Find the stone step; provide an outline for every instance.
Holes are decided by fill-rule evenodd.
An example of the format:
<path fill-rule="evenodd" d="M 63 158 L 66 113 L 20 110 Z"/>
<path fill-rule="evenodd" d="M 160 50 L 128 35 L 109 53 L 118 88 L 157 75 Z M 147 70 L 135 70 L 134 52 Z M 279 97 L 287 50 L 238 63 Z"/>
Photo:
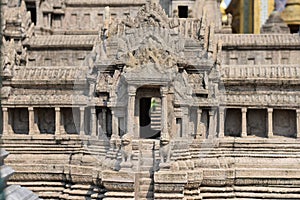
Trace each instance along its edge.
<path fill-rule="evenodd" d="M 141 166 L 140 169 L 140 171 L 154 171 L 153 168 L 155 166 Z"/>
<path fill-rule="evenodd" d="M 148 185 L 140 185 L 139 189 L 140 187 L 140 191 L 150 191 L 148 190 L 153 191 L 154 189 L 154 185 L 152 184 Z"/>
<path fill-rule="evenodd" d="M 153 184 L 153 180 L 150 178 L 140 178 L 139 181 L 140 185 L 149 185 Z"/>
<path fill-rule="evenodd" d="M 49 186 L 51 187 L 47 186 L 39 186 L 41 187 L 33 186 L 28 186 L 30 185 L 26 186 L 26 188 L 28 188 L 30 190 L 35 192 L 35 193 L 39 192 L 43 192 L 45 191 L 50 192 L 48 191 L 55 192 L 60 192 L 64 191 L 64 187 L 57 187 Z"/>
<path fill-rule="evenodd" d="M 140 191 L 138 195 L 140 199 L 141 198 L 153 198 L 154 194 L 152 191 Z"/>
<path fill-rule="evenodd" d="M 48 186 L 52 187 L 53 186 L 59 186 L 63 187 L 66 185 L 62 182 L 50 181 L 49 182 L 43 181 L 32 181 L 28 182 L 20 181 L 10 181 L 9 184 L 16 185 L 21 185 L 25 187 L 34 186 L 38 186 L 43 187 Z"/>
<path fill-rule="evenodd" d="M 142 178 L 150 178 L 148 177 L 153 176 L 151 175 L 153 174 L 148 171 L 142 171 L 138 173 L 139 177 Z"/>

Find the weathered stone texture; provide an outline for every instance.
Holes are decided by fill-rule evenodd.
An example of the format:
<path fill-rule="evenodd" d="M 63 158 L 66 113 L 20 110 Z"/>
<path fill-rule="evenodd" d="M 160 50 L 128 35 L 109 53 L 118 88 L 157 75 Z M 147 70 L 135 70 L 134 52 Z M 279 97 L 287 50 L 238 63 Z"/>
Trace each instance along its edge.
<path fill-rule="evenodd" d="M 2 75 L 3 85 L 1 92 L 3 130 L 1 139 L 4 146 L 11 154 L 5 161 L 17 171 L 7 183 L 24 185 L 45 199 L 201 199 L 299 199 L 300 183 L 299 171 L 300 135 L 300 56 L 300 35 L 285 33 L 286 26 L 274 14 L 265 25 L 266 31 L 283 30 L 273 34 L 250 35 L 232 34 L 222 34 L 220 15 L 218 11 L 219 1 L 208 0 L 186 1 L 163 1 L 153 0 L 137 1 L 101 0 L 83 1 L 76 0 L 44 1 L 25 1 L 19 5 L 17 1 L 3 2 L 3 20 Z M 231 25 L 229 20 L 225 25 L 229 31 Z M 26 11 L 31 9 L 31 17 Z"/>

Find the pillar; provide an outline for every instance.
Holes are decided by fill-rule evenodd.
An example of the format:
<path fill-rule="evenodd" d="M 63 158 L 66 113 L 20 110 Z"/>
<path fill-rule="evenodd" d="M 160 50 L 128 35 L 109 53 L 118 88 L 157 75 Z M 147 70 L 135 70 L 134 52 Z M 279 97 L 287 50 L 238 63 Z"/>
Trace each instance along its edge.
<path fill-rule="evenodd" d="M 90 128 L 90 135 L 93 136 L 97 136 L 97 120 L 96 111 L 95 107 L 91 107 L 91 113 Z"/>
<path fill-rule="evenodd" d="M 190 128 L 188 117 L 188 107 L 182 107 L 182 127 L 181 125 L 182 129 L 182 136 L 183 138 L 187 138 L 189 134 L 189 126 Z"/>
<path fill-rule="evenodd" d="M 214 118 L 215 113 L 215 109 L 212 108 L 209 112 L 209 133 L 208 137 L 210 138 L 214 138 L 216 136 L 215 129 L 215 116 Z"/>
<path fill-rule="evenodd" d="M 80 135 L 83 135 L 81 136 L 85 135 L 85 134 L 84 127 L 85 129 L 84 124 L 84 117 L 85 107 L 80 107 Z"/>
<path fill-rule="evenodd" d="M 224 136 L 224 122 L 225 124 L 224 115 L 224 109 L 225 111 L 224 107 L 220 107 L 219 110 L 219 138 L 223 138 Z"/>
<path fill-rule="evenodd" d="M 297 130 L 297 134 L 296 136 L 299 140 L 300 138 L 300 109 L 297 109 L 296 112 L 297 116 L 296 118 Z"/>
<path fill-rule="evenodd" d="M 162 130 L 161 135 L 162 138 L 169 138 L 168 127 L 168 122 L 167 124 L 168 118 L 168 112 L 167 97 L 168 91 L 167 87 L 162 87 L 160 88 L 161 98 L 161 130 Z M 184 135 L 187 133 L 183 132 Z"/>
<path fill-rule="evenodd" d="M 59 107 L 55 107 L 55 135 L 59 135 L 61 132 L 60 133 L 61 129 L 60 131 L 61 127 L 61 116 L 60 109 Z"/>
<path fill-rule="evenodd" d="M 8 112 L 8 108 L 4 107 L 2 108 L 3 116 L 3 130 L 2 135 L 8 135 L 9 133 L 9 123 Z"/>
<path fill-rule="evenodd" d="M 241 109 L 242 113 L 242 130 L 241 137 L 247 137 L 247 118 L 246 116 L 247 112 L 247 108 L 243 108 Z"/>
<path fill-rule="evenodd" d="M 135 125 L 134 132 L 139 138 L 140 134 L 140 123 L 139 119 L 140 107 L 140 99 L 136 99 L 135 103 L 135 107 L 134 122 Z"/>
<path fill-rule="evenodd" d="M 106 120 L 107 122 L 106 117 L 106 108 L 102 108 L 102 130 L 104 135 L 107 135 L 107 130 L 106 123 L 107 125 Z"/>
<path fill-rule="evenodd" d="M 36 124 L 36 120 L 35 120 L 36 118 L 34 112 L 34 108 L 32 107 L 28 107 L 29 117 L 29 135 L 33 135 L 38 133 Z"/>
<path fill-rule="evenodd" d="M 267 109 L 268 113 L 268 133 L 267 137 L 269 138 L 273 137 L 273 108 L 269 108 Z"/>
<path fill-rule="evenodd" d="M 51 29 L 51 13 L 48 13 L 48 28 Z"/>
<path fill-rule="evenodd" d="M 127 115 L 127 130 L 126 134 L 132 134 L 135 138 L 139 137 L 134 133 L 134 113 L 135 103 L 136 87 L 131 85 L 132 86 L 128 86 L 128 98 Z"/>
<path fill-rule="evenodd" d="M 115 111 L 112 111 L 112 136 L 113 134 L 114 138 L 119 137 L 119 124 L 118 117 L 116 117 Z"/>
<path fill-rule="evenodd" d="M 65 121 L 64 117 L 65 119 L 65 117 L 61 109 L 60 110 L 60 114 L 61 112 L 60 116 L 61 120 L 60 127 L 60 134 L 66 134 L 65 125 L 64 127 Z"/>
<path fill-rule="evenodd" d="M 201 123 L 202 109 L 200 108 L 198 108 L 197 113 L 197 127 L 196 138 L 200 137 L 201 138 L 205 138 L 206 133 L 203 133 L 201 129 Z"/>

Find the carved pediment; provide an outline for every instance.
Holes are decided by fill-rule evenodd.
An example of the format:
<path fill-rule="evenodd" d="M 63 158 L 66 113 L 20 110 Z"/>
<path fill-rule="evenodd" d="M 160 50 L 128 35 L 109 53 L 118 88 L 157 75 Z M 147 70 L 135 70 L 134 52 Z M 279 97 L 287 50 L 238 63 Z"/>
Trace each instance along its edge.
<path fill-rule="evenodd" d="M 175 64 L 174 58 L 181 59 L 184 49 L 184 40 L 179 38 L 180 37 L 171 36 L 170 31 L 167 29 L 156 27 L 146 28 L 133 29 L 132 33 L 118 39 L 118 45 L 117 60 L 131 66 L 136 65 L 136 66 L 145 64 L 150 63 L 156 63 L 162 65 L 171 66 Z"/>
<path fill-rule="evenodd" d="M 129 69 L 128 71 L 127 67 L 124 71 L 124 76 L 128 82 L 135 83 L 133 84 L 140 85 L 149 84 L 160 85 L 160 83 L 169 83 L 173 81 L 178 71 L 176 66 L 171 67 L 167 68 L 164 66 L 154 63 L 149 63 L 146 65 L 144 65 L 137 68 Z"/>
<path fill-rule="evenodd" d="M 144 47 L 139 49 L 135 52 L 129 52 L 127 56 L 128 56 L 126 64 L 126 71 L 130 71 L 133 69 L 141 67 L 151 63 L 154 64 L 161 66 L 165 66 L 165 68 L 169 68 L 174 66 L 177 64 L 177 60 L 175 56 L 173 55 L 168 51 L 161 49 L 160 49 L 153 47 Z"/>

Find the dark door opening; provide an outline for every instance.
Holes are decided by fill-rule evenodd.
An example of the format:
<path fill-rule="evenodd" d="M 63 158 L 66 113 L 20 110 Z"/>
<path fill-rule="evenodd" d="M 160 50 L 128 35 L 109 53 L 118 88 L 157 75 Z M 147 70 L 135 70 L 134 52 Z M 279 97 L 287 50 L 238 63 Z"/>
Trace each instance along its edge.
<path fill-rule="evenodd" d="M 188 6 L 178 6 L 178 14 L 179 18 L 188 18 Z"/>
<path fill-rule="evenodd" d="M 26 7 L 27 11 L 30 11 L 31 15 L 31 20 L 36 26 L 36 14 L 37 16 L 35 2 L 26 2 Z"/>
<path fill-rule="evenodd" d="M 140 100 L 140 104 L 139 108 L 140 112 L 139 112 L 140 130 L 140 138 L 149 139 L 155 139 L 159 137 L 160 137 L 160 130 L 156 130 L 151 127 L 151 109 L 154 109 L 150 107 L 153 103 L 152 102 L 152 98 L 141 98 Z"/>
<path fill-rule="evenodd" d="M 141 98 L 140 101 L 140 126 L 144 127 L 145 126 L 149 125 L 151 122 L 149 111 L 151 106 L 151 98 Z"/>

